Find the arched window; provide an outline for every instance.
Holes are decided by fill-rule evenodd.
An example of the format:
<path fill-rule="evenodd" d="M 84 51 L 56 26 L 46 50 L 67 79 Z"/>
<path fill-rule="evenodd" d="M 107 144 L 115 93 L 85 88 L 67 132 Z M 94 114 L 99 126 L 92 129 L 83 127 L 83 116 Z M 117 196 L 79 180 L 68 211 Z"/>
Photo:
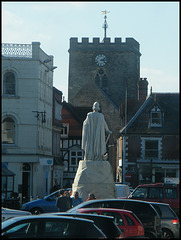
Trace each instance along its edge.
<path fill-rule="evenodd" d="M 5 144 L 15 144 L 15 123 L 13 119 L 8 117 L 9 118 L 5 118 L 3 121 L 2 126 L 2 143 Z"/>
<path fill-rule="evenodd" d="M 15 95 L 15 74 L 12 72 L 6 72 L 3 77 L 3 94 L 6 95 Z"/>
<path fill-rule="evenodd" d="M 102 68 L 100 69 L 99 70 L 95 77 L 95 81 L 96 85 L 97 85 L 107 93 L 108 93 L 108 80 L 107 76 Z"/>

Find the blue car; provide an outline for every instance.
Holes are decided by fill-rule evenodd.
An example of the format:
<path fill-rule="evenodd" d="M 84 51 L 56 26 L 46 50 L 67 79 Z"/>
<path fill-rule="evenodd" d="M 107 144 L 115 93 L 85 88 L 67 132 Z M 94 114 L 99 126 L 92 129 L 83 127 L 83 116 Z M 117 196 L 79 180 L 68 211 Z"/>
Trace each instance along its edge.
<path fill-rule="evenodd" d="M 36 214 L 52 212 L 57 212 L 58 210 L 56 206 L 56 199 L 60 196 L 59 191 L 59 190 L 56 191 L 50 194 L 42 199 L 39 199 L 31 201 L 26 203 L 21 206 L 21 210 L 28 211 L 32 213 L 32 214 Z M 70 189 L 65 189 L 68 190 Z"/>

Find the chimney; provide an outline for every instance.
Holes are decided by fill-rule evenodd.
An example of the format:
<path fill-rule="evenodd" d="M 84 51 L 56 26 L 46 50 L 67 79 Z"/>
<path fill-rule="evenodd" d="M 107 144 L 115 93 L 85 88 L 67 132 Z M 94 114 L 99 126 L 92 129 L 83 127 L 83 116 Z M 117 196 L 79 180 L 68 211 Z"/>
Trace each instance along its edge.
<path fill-rule="evenodd" d="M 140 101 L 144 102 L 146 100 L 148 89 L 148 83 L 147 78 L 140 78 L 140 80 L 138 82 L 138 101 Z"/>

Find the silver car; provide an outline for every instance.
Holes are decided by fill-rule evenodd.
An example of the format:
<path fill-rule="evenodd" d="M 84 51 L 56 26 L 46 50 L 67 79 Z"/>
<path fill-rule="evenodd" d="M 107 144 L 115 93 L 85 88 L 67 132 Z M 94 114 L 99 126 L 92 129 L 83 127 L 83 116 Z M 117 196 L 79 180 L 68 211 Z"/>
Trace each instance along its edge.
<path fill-rule="evenodd" d="M 1 220 L 2 222 L 8 219 L 15 217 L 27 215 L 31 215 L 31 212 L 19 210 L 12 209 L 6 208 L 4 208 L 2 206 L 1 211 Z"/>
<path fill-rule="evenodd" d="M 180 229 L 180 224 L 179 219 L 176 214 L 169 205 L 169 204 L 160 203 L 156 202 L 150 202 L 152 205 L 157 211 L 161 219 L 161 227 L 164 240 L 165 239 L 181 238 L 179 237 Z"/>

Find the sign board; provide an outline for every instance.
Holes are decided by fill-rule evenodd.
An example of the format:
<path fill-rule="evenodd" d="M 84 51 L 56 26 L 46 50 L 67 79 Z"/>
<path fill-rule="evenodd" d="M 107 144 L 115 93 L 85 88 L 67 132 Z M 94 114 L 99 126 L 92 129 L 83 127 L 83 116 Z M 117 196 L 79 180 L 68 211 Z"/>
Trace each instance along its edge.
<path fill-rule="evenodd" d="M 53 159 L 49 158 L 40 158 L 40 165 L 48 165 L 46 166 L 50 165 L 49 166 L 53 165 Z"/>

